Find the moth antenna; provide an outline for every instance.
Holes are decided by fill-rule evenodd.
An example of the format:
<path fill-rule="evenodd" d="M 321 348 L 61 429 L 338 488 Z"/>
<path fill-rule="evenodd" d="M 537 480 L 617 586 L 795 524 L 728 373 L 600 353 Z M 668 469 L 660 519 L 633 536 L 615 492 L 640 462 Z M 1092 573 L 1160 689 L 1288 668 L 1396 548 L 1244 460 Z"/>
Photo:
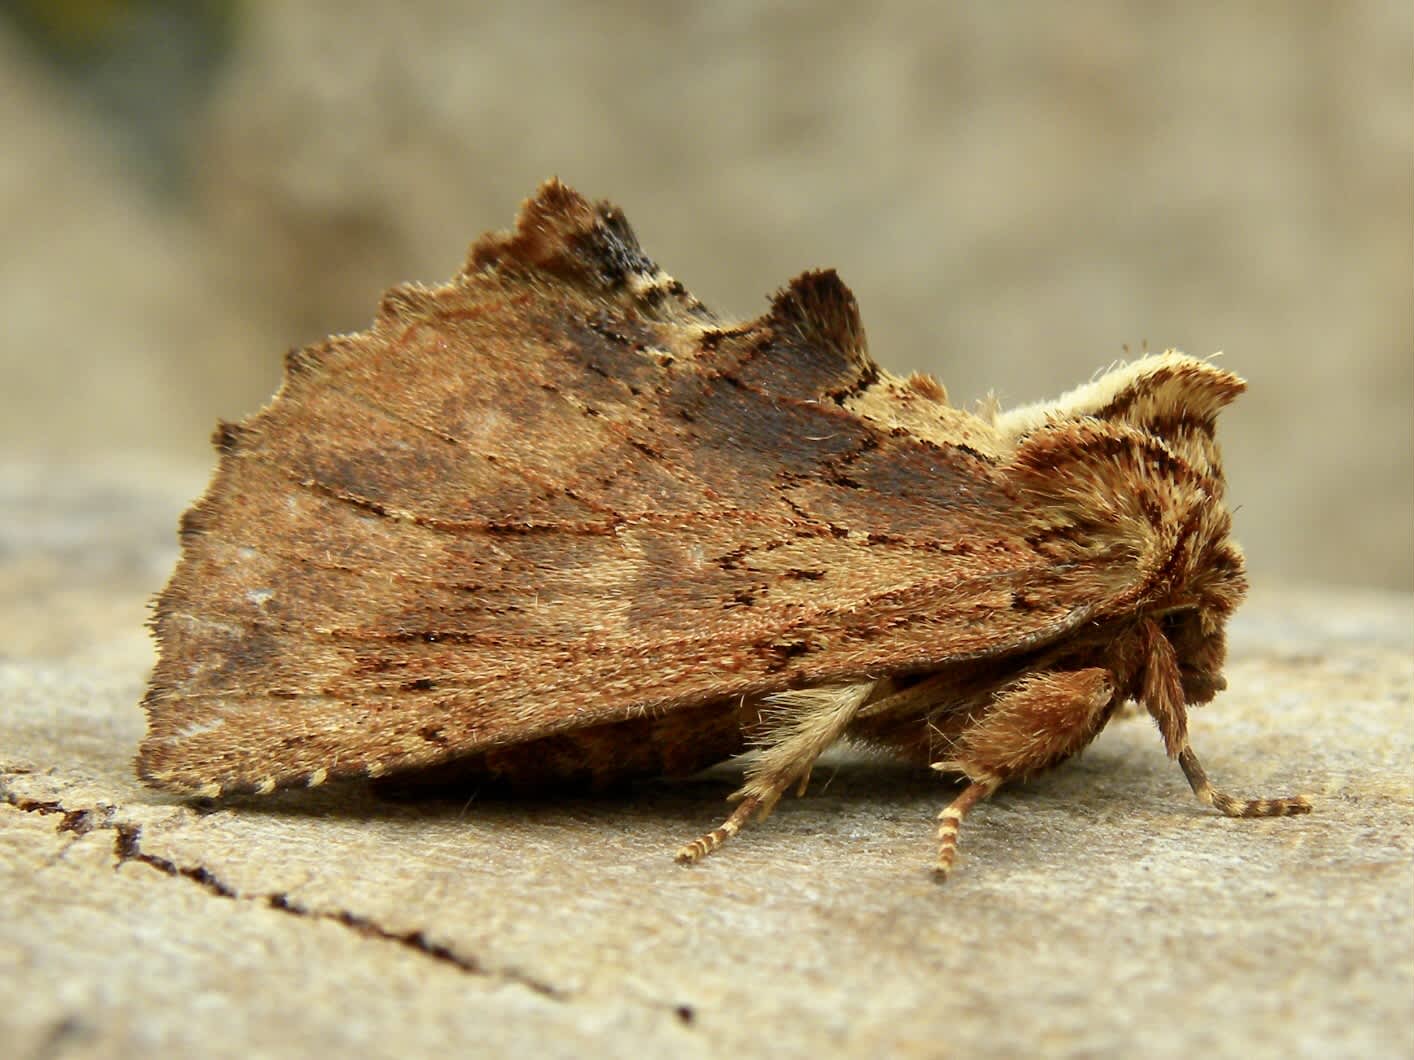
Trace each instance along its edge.
<path fill-rule="evenodd" d="M 961 822 L 969 811 L 979 802 L 990 796 L 1000 785 L 1001 779 L 993 775 L 972 782 L 940 813 L 937 837 L 939 846 L 934 871 L 940 880 L 946 879 L 950 873 L 955 859 Z M 945 764 L 939 763 L 934 768 L 946 768 Z"/>
<path fill-rule="evenodd" d="M 1229 817 L 1251 818 L 1288 816 L 1309 813 L 1312 807 L 1310 801 L 1304 796 L 1287 796 L 1274 798 L 1240 799 L 1214 788 L 1191 747 L 1186 742 L 1176 757 L 1195 795 L 1203 802 L 1214 807 Z"/>

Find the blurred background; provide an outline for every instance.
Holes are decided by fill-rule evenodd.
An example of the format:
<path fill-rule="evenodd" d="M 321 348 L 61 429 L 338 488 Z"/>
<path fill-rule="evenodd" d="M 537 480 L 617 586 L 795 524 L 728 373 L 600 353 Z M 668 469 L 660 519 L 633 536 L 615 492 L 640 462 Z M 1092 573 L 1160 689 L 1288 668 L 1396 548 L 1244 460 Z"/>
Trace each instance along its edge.
<path fill-rule="evenodd" d="M 214 459 L 205 441 L 215 420 L 255 411 L 276 387 L 286 348 L 366 325 L 387 285 L 449 277 L 478 233 L 510 224 L 520 201 L 550 174 L 624 207 L 648 252 L 718 312 L 754 317 L 773 289 L 806 267 L 836 266 L 859 298 L 875 358 L 894 372 L 933 371 L 961 404 L 995 391 L 1006 406 L 1056 395 L 1143 346 L 1213 354 L 1252 385 L 1221 426 L 1239 529 L 1255 578 L 1414 589 L 1414 9 L 1407 1 L 1000 4 L 653 2 L 471 4 L 455 1 L 3 0 L 0 4 L 0 456 L 58 476 L 89 472 L 184 475 L 197 493 Z"/>

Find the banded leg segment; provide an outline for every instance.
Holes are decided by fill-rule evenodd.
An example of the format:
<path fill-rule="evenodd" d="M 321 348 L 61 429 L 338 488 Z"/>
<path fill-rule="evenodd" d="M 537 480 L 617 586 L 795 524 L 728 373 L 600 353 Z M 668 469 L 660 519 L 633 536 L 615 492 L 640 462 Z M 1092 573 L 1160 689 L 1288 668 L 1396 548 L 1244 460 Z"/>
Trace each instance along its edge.
<path fill-rule="evenodd" d="M 802 690 L 769 697 L 766 721 L 768 728 L 755 761 L 748 770 L 744 785 L 731 796 L 740 803 L 719 827 L 681 847 L 674 856 L 681 863 L 692 863 L 712 852 L 741 830 L 755 813 L 764 819 L 792 784 L 803 794 L 816 758 L 842 735 L 874 688 L 874 681 L 856 685 Z"/>
<path fill-rule="evenodd" d="M 1287 796 L 1268 798 L 1240 799 L 1214 788 L 1191 747 L 1185 743 L 1177 756 L 1178 761 L 1195 795 L 1203 802 L 1214 807 L 1228 817 L 1248 818 L 1288 816 L 1309 813 L 1312 807 L 1310 802 L 1305 796 Z"/>
<path fill-rule="evenodd" d="M 737 834 L 762 804 L 762 800 L 755 796 L 748 796 L 743 798 L 725 821 L 715 829 L 680 847 L 674 856 L 679 863 L 691 863 L 699 860 L 717 849 L 729 839 Z"/>
<path fill-rule="evenodd" d="M 951 871 L 956 853 L 961 822 L 972 807 L 992 794 L 1000 786 L 1001 780 L 995 776 L 971 782 L 939 815 L 939 824 L 937 833 L 938 851 L 934 870 L 939 879 L 946 879 Z"/>
<path fill-rule="evenodd" d="M 1170 757 L 1176 758 L 1196 796 L 1229 817 L 1253 818 L 1297 815 L 1311 812 L 1311 803 L 1303 796 L 1286 796 L 1271 798 L 1241 799 L 1213 788 L 1189 742 L 1187 727 L 1187 714 L 1178 662 L 1173 646 L 1154 622 L 1145 623 L 1144 633 L 1147 643 L 1147 657 L 1143 681 L 1142 698 L 1145 706 L 1156 721 Z"/>

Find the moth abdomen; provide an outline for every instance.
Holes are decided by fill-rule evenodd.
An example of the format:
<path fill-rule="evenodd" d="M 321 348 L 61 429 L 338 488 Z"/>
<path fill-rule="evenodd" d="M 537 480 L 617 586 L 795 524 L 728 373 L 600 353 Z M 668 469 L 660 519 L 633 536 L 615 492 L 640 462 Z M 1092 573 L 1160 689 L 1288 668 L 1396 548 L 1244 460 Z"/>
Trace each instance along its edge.
<path fill-rule="evenodd" d="M 519 794 L 572 790 L 603 791 L 640 779 L 688 776 L 744 752 L 749 744 L 738 703 L 720 701 L 655 716 L 645 716 L 579 728 L 457 756 L 439 765 L 384 777 L 381 785 L 400 790 L 458 790 L 472 785 Z"/>

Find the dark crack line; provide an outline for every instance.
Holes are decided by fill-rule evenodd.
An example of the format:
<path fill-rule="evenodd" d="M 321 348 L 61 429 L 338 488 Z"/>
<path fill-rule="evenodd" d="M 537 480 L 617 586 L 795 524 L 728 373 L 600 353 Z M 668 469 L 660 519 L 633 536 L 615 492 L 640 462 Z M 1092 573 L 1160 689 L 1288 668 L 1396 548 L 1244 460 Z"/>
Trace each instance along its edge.
<path fill-rule="evenodd" d="M 513 968 L 487 968 L 474 958 L 458 954 L 449 947 L 433 942 L 420 929 L 402 933 L 392 931 L 367 918 L 346 911 L 332 912 L 313 911 L 292 901 L 284 893 L 265 895 L 264 900 L 270 908 L 296 916 L 334 922 L 366 936 L 391 942 L 410 948 L 431 959 L 448 964 L 467 974 L 495 978 L 515 983 L 552 1000 L 563 1002 L 573 999 L 568 992 Z"/>
<path fill-rule="evenodd" d="M 94 1027 L 85 1022 L 84 1018 L 75 1014 L 66 1014 L 51 1026 L 37 1046 L 33 1055 L 36 1060 L 47 1060 L 73 1052 L 73 1048 L 92 1041 L 98 1036 Z"/>
<path fill-rule="evenodd" d="M 434 942 L 420 929 L 400 933 L 381 926 L 374 920 L 346 911 L 316 911 L 294 902 L 284 893 L 241 895 L 238 891 L 203 867 L 187 867 L 141 850 L 141 826 L 119 824 L 116 828 L 115 855 L 119 865 L 127 861 L 137 861 L 170 876 L 191 880 L 218 897 L 262 903 L 273 910 L 303 919 L 328 921 L 352 930 L 365 937 L 392 942 L 470 975 L 503 980 L 523 986 L 544 997 L 561 1002 L 571 999 L 567 992 L 512 968 L 488 968 L 475 958 L 458 954 L 449 947 Z"/>
<path fill-rule="evenodd" d="M 23 812 L 45 815 L 60 815 L 61 819 L 56 826 L 57 833 L 70 833 L 81 836 L 97 829 L 113 827 L 112 820 L 116 808 L 108 805 L 100 805 L 91 809 L 66 810 L 59 801 L 47 801 L 21 798 L 6 790 L 0 790 L 0 797 L 6 803 Z"/>
<path fill-rule="evenodd" d="M 55 832 L 82 836 L 94 831 L 108 829 L 114 832 L 115 870 L 128 862 L 138 862 L 170 877 L 188 880 L 215 896 L 228 900 L 261 903 L 272 910 L 305 919 L 330 921 L 366 937 L 401 945 L 420 955 L 452 967 L 464 974 L 512 983 L 561 1004 L 574 1001 L 574 994 L 514 968 L 487 967 L 475 958 L 458 954 L 451 947 L 431 941 L 422 929 L 396 933 L 369 918 L 346 911 L 317 911 L 300 905 L 284 893 L 243 894 L 202 866 L 185 866 L 141 849 L 142 826 L 115 820 L 117 807 L 107 804 L 76 810 L 66 809 L 60 801 L 19 797 L 6 782 L 9 777 L 31 773 L 26 768 L 0 769 L 0 802 L 24 812 L 60 816 Z M 649 1005 L 669 1012 L 683 1028 L 695 1026 L 697 1009 L 689 1004 L 650 1000 Z"/>
<path fill-rule="evenodd" d="M 204 867 L 183 867 L 168 859 L 144 852 L 141 848 L 141 826 L 121 823 L 115 826 L 115 869 L 128 862 L 137 862 L 153 868 L 169 876 L 191 880 L 216 896 L 231 899 L 239 898 L 238 891 L 226 884 Z"/>
<path fill-rule="evenodd" d="M 449 947 L 430 940 L 422 929 L 396 933 L 371 919 L 347 911 L 325 912 L 312 910 L 293 901 L 284 893 L 244 895 L 202 866 L 185 866 L 141 849 L 142 826 L 113 820 L 117 808 L 105 805 L 90 809 L 68 810 L 58 801 L 29 799 L 18 796 L 7 787 L 0 776 L 0 801 L 26 813 L 61 816 L 55 831 L 80 836 L 99 829 L 111 829 L 114 833 L 115 869 L 130 861 L 142 864 L 170 877 L 192 881 L 212 895 L 229 900 L 261 903 L 273 910 L 303 919 L 331 921 L 366 937 L 394 943 L 466 974 L 512 982 L 550 1000 L 565 1002 L 572 1000 L 571 993 L 513 968 L 489 968 L 476 959 L 458 954 Z"/>

